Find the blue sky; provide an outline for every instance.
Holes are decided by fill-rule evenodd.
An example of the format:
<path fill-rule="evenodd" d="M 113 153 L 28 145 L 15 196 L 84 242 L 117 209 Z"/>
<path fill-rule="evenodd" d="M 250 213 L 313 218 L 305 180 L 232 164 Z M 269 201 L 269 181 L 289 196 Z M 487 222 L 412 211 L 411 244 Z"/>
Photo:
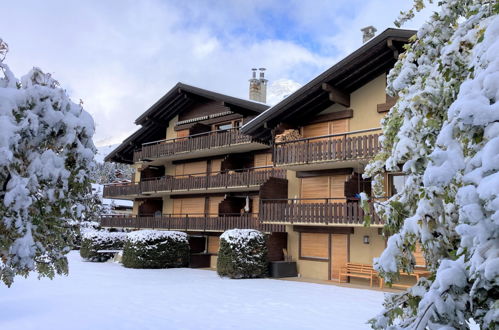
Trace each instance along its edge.
<path fill-rule="evenodd" d="M 97 145 L 119 143 L 137 128 L 132 122 L 178 81 L 247 99 L 248 80 L 251 67 L 266 67 L 270 82 L 285 79 L 304 84 L 362 44 L 360 28 L 373 24 L 379 32 L 392 25 L 400 11 L 410 7 L 412 0 L 315 0 L 299 1 L 249 0 L 215 1 L 107 0 L 65 1 L 47 0 L 41 1 L 3 0 L 1 5 L 0 36 L 9 44 L 10 50 L 6 60 L 17 76 L 23 76 L 33 65 L 53 74 L 74 100 L 83 99 L 85 108 L 94 116 L 97 128 L 95 139 Z M 418 28 L 428 13 L 425 13 L 404 28 Z"/>

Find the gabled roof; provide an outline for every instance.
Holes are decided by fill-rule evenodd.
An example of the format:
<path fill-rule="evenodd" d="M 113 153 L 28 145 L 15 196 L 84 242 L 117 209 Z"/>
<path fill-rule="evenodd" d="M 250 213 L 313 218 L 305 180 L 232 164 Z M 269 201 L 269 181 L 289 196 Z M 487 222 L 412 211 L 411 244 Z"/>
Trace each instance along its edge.
<path fill-rule="evenodd" d="M 299 89 L 295 92 L 242 127 L 242 133 L 261 138 L 270 138 L 271 129 L 283 122 L 301 123 L 304 119 L 321 111 L 332 104 L 328 91 L 324 89 L 323 84 L 325 83 L 339 91 L 349 94 L 376 77 L 392 68 L 399 53 L 403 52 L 403 46 L 417 31 L 409 30 L 388 28 L 339 62 Z"/>
<path fill-rule="evenodd" d="M 213 101 L 220 102 L 225 106 L 229 107 L 231 111 L 244 115 L 258 115 L 270 107 L 262 103 L 242 99 L 214 92 L 179 82 L 147 110 L 136 119 L 135 123 L 143 126 L 126 139 L 115 149 L 104 158 L 105 161 L 110 161 L 133 164 L 133 151 L 144 143 L 164 139 L 165 132 L 165 128 L 169 121 L 184 110 L 188 109 L 197 104 Z"/>
<path fill-rule="evenodd" d="M 235 112 L 243 114 L 258 114 L 269 108 L 266 104 L 238 98 L 218 93 L 189 85 L 179 82 L 168 92 L 139 117 L 135 121 L 136 124 L 144 125 L 149 120 L 169 120 L 177 114 L 197 101 L 208 100 L 221 102 Z"/>

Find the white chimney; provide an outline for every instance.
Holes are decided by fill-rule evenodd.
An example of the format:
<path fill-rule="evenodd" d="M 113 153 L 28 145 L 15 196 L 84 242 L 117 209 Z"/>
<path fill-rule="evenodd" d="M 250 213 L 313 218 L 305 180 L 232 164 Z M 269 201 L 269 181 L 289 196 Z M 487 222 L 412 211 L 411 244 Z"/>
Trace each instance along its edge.
<path fill-rule="evenodd" d="M 250 100 L 259 102 L 266 103 L 267 80 L 264 75 L 266 68 L 259 68 L 259 78 L 256 77 L 256 73 L 257 69 L 252 67 L 252 78 L 248 81 L 250 82 L 249 91 L 249 96 Z"/>
<path fill-rule="evenodd" d="M 377 30 L 374 26 L 368 26 L 366 27 L 361 29 L 361 30 L 363 34 L 363 43 L 365 43 L 374 37 Z"/>

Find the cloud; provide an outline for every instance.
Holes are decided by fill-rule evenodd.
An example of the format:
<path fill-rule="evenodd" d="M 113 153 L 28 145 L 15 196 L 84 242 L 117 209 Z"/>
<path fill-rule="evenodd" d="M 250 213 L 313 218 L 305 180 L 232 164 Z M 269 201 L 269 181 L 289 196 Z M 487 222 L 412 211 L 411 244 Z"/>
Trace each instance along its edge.
<path fill-rule="evenodd" d="M 271 81 L 286 79 L 303 84 L 332 65 L 343 56 L 360 45 L 360 27 L 372 24 L 380 28 L 388 26 L 398 13 L 399 1 L 392 0 L 310 1 L 201 1 L 195 0 L 179 2 L 154 0 L 138 1 L 125 0 L 121 1 L 13 1 L 2 1 L 3 16 L 0 25 L 1 37 L 10 44 L 10 52 L 6 61 L 18 76 L 25 73 L 34 65 L 52 73 L 75 100 L 83 99 L 85 108 L 93 115 L 97 126 L 95 141 L 98 146 L 120 142 L 139 127 L 132 124 L 136 118 L 179 81 L 243 98 L 247 98 L 250 67 L 267 67 L 267 78 Z"/>

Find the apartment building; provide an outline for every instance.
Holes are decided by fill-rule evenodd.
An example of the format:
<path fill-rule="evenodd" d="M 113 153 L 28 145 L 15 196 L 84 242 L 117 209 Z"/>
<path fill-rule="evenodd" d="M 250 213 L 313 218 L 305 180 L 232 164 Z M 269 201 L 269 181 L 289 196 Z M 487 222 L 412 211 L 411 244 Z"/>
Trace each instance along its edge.
<path fill-rule="evenodd" d="M 133 213 L 129 216 L 104 216 L 101 221 L 102 226 L 134 229 L 147 228 L 186 231 L 190 238 L 192 267 L 215 267 L 220 234 L 226 230 L 236 228 L 258 229 L 268 234 L 270 260 L 281 260 L 286 243 L 285 225 L 261 224 L 258 216 L 260 199 L 286 197 L 287 183 L 285 169 L 273 168 L 270 145 L 261 139 L 242 134 L 239 128 L 269 108 L 264 103 L 235 98 L 185 84 L 179 83 L 138 118 L 135 123 L 142 126 L 107 156 L 104 160 L 130 164 L 136 169 L 133 182 L 125 184 L 112 184 L 104 186 L 104 197 L 133 200 Z M 258 79 L 255 68 L 250 84 L 252 94 L 262 100 L 266 82 L 262 68 Z"/>
<path fill-rule="evenodd" d="M 371 211 L 372 223 L 370 227 L 364 227 L 364 212 L 359 203 L 359 193 L 364 192 L 370 193 L 372 182 L 361 177 L 366 165 L 379 151 L 380 121 L 396 100 L 385 94 L 387 74 L 415 30 L 387 29 L 374 38 L 366 40 L 364 45 L 282 101 L 242 127 L 241 132 L 272 145 L 272 159 L 276 169 L 286 170 L 288 189 L 286 198 L 262 199 L 260 207 L 260 220 L 266 224 L 285 225 L 288 239 L 287 246 L 288 253 L 298 264 L 298 271 L 302 277 L 313 279 L 347 281 L 347 277 L 339 274 L 347 262 L 372 266 L 372 259 L 379 256 L 387 244 L 381 233 L 383 222 Z M 390 175 L 386 180 L 386 195 L 393 194 L 404 181 L 403 176 Z M 417 262 L 423 263 L 420 254 Z M 352 279 L 354 283 L 363 279 Z"/>
<path fill-rule="evenodd" d="M 112 227 L 182 230 L 189 233 L 194 256 L 203 261 L 192 265 L 215 267 L 219 233 L 232 228 L 252 228 L 262 230 L 269 235 L 270 260 L 290 259 L 297 262 L 298 272 L 303 278 L 367 283 L 364 279 L 348 278 L 340 273 L 345 264 L 352 263 L 370 266 L 373 258 L 380 255 L 387 242 L 381 233 L 382 221 L 371 211 L 372 223 L 370 227 L 364 227 L 364 210 L 360 207 L 359 193 L 370 193 L 371 181 L 361 178 L 365 166 L 380 150 L 380 121 L 396 100 L 385 93 L 387 75 L 415 30 L 388 29 L 373 38 L 373 27 L 368 28 L 362 46 L 276 105 L 270 108 L 264 104 L 266 81 L 263 69 L 254 69 L 250 82 L 250 97 L 258 102 L 239 99 L 179 83 L 135 121 L 143 126 L 106 157 L 106 161 L 124 162 L 135 166 L 136 173 L 133 183 L 122 185 L 107 185 L 103 196 L 134 200 L 133 216 L 103 217 L 102 225 Z M 392 194 L 405 183 L 402 175 L 386 176 L 386 195 Z M 417 253 L 417 263 L 423 265 L 424 259 Z"/>

